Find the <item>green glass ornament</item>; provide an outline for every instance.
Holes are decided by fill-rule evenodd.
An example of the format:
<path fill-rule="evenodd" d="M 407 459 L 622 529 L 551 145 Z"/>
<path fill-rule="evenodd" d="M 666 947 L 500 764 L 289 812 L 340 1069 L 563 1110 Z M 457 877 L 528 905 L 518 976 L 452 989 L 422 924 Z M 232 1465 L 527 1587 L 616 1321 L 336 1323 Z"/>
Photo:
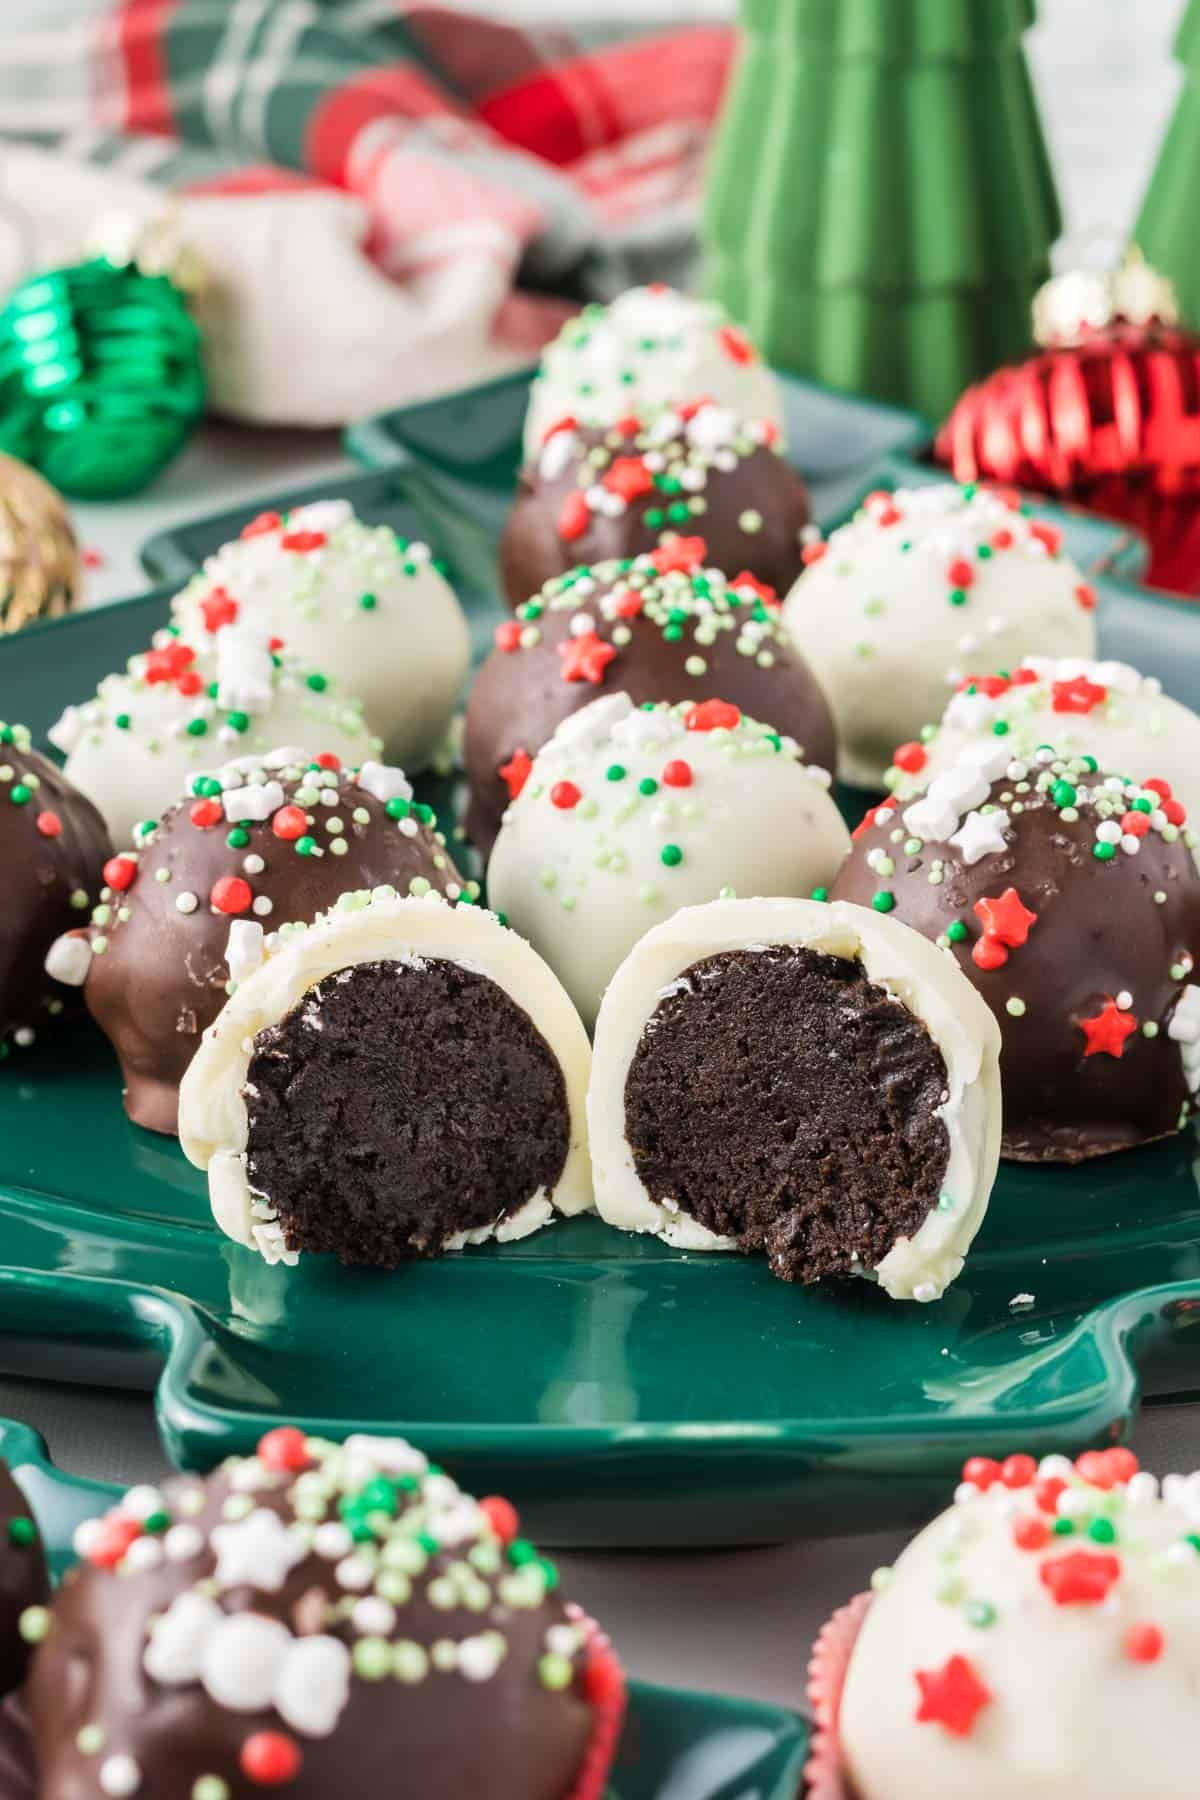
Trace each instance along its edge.
<path fill-rule="evenodd" d="M 60 491 L 81 498 L 118 498 L 142 490 L 178 452 L 203 413 L 204 389 L 200 335 L 182 292 L 166 274 L 98 257 L 30 278 L 14 291 L 0 316 L 0 449 L 36 466 Z"/>
<path fill-rule="evenodd" d="M 1195 206 L 1196 179 L 1200 169 L 1200 0 L 1190 0 L 1175 39 L 1174 55 L 1184 72 L 1184 83 L 1167 129 L 1134 233 L 1136 243 L 1154 269 L 1167 278 L 1172 285 L 1184 324 L 1194 329 L 1200 325 L 1200 241 L 1196 229 Z"/>
<path fill-rule="evenodd" d="M 841 388 L 874 394 L 941 418 L 967 384 L 1028 348 L 1032 298 L 1048 274 L 1048 250 L 1060 227 L 1056 194 L 1021 40 L 1034 15 L 1033 0 L 742 0 L 743 42 L 711 160 L 704 231 L 711 290 L 748 329 L 772 363 Z"/>

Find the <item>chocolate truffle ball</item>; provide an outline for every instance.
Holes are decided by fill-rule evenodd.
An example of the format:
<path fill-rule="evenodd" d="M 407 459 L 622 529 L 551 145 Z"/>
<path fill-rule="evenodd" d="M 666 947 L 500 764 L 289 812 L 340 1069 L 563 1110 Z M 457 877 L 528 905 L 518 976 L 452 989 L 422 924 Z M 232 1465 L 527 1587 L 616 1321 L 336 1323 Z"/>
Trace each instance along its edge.
<path fill-rule="evenodd" d="M 186 641 L 203 646 L 230 622 L 257 627 L 280 639 L 286 652 L 308 669 L 320 669 L 343 692 L 359 698 L 368 728 L 382 738 L 388 759 L 413 771 L 426 766 L 444 735 L 468 669 L 469 637 L 466 621 L 453 591 L 426 544 L 399 539 L 389 527 L 364 525 L 345 500 L 325 500 L 286 514 L 264 513 L 210 558 L 173 604 L 173 615 Z"/>
<path fill-rule="evenodd" d="M 568 322 L 545 351 L 532 386 L 525 430 L 525 455 L 532 460 L 553 424 L 569 415 L 585 426 L 610 426 L 633 410 L 646 417 L 675 403 L 681 395 L 707 395 L 744 416 L 767 418 L 782 427 L 783 409 L 780 386 L 743 330 L 734 325 L 719 305 L 658 283 L 627 290 L 608 305 L 592 304 Z"/>
<path fill-rule="evenodd" d="M 538 755 L 523 791 L 508 809 L 488 867 L 489 900 L 556 970 L 588 1025 L 593 1025 L 605 986 L 639 936 L 680 908 L 723 895 L 805 895 L 831 880 L 849 847 L 849 835 L 829 792 L 829 775 L 802 762 L 792 741 L 729 708 L 681 705 L 636 709 L 627 694 L 613 694 L 569 717 Z"/>
<path fill-rule="evenodd" d="M 40 1536 L 27 1502 L 5 1463 L 0 1462 L 0 1698 L 11 1693 L 24 1679 L 29 1658 L 28 1632 L 36 1633 L 38 1617 L 29 1610 L 42 1607 L 49 1595 L 49 1578 Z"/>
<path fill-rule="evenodd" d="M 1191 1800 L 1200 1756 L 1200 1717 L 1194 1699 L 1200 1676 L 1200 1560 L 1195 1552 L 1199 1475 L 1152 1477 L 1127 1448 L 1085 1452 L 1075 1463 L 1060 1455 L 968 1458 L 954 1504 L 914 1539 L 874 1587 L 826 1627 L 812 1662 L 810 1689 L 818 1726 L 810 1774 L 813 1793 L 867 1800 L 1009 1800 Z"/>
<path fill-rule="evenodd" d="M 809 899 L 721 900 L 683 910 L 641 938 L 614 977 L 600 1006 L 588 1103 L 596 1205 L 607 1222 L 690 1251 L 765 1252 L 772 1274 L 796 1282 L 849 1274 L 870 1276 L 894 1299 L 936 1300 L 956 1277 L 985 1212 L 998 1161 L 1000 1122 L 999 1035 L 991 1015 L 953 965 L 917 934 L 870 910 Z"/>
<path fill-rule="evenodd" d="M 702 530 L 711 562 L 732 577 L 745 570 L 782 597 L 801 573 L 802 534 L 809 521 L 808 496 L 802 479 L 779 452 L 777 428 L 768 420 L 748 420 L 710 401 L 700 401 L 643 419 L 628 415 L 610 429 L 581 427 L 562 420 L 522 472 L 518 494 L 501 539 L 500 562 L 504 591 L 514 608 L 573 567 L 648 553 L 681 531 Z"/>
<path fill-rule="evenodd" d="M 532 948 L 492 914 L 472 906 L 452 906 L 435 893 L 409 900 L 380 890 L 346 895 L 312 926 L 287 934 L 233 993 L 184 1077 L 178 1119 L 184 1153 L 208 1174 L 213 1213 L 225 1233 L 271 1262 L 295 1263 L 302 1252 L 329 1252 L 345 1262 L 387 1267 L 489 1240 L 512 1241 L 592 1204 L 584 1108 L 591 1053 L 586 1032 L 562 985 Z"/>
<path fill-rule="evenodd" d="M 731 581 L 711 565 L 704 539 L 680 537 L 648 555 L 576 569 L 554 581 L 495 630 L 495 647 L 479 671 L 468 701 L 464 750 L 469 794 L 465 829 L 481 853 L 489 852 L 506 806 L 523 783 L 532 758 L 566 718 L 601 695 L 624 692 L 637 704 L 717 699 L 795 739 L 804 760 L 831 769 L 836 749 L 827 699 L 798 650 L 792 645 L 772 596 L 747 577 Z"/>
<path fill-rule="evenodd" d="M 227 1461 L 206 1481 L 178 1477 L 160 1488 L 134 1488 L 115 1510 L 76 1533 L 80 1563 L 61 1584 L 26 1689 L 44 1800 L 143 1794 L 147 1800 L 246 1800 L 279 1789 L 298 1800 L 330 1800 L 334 1794 L 390 1795 L 396 1800 L 600 1800 L 624 1711 L 621 1666 L 595 1626 L 559 1594 L 557 1570 L 519 1535 L 515 1509 L 498 1497 L 475 1501 L 404 1440 L 354 1436 L 342 1448 L 283 1425 L 263 1437 L 254 1456 Z"/>
<path fill-rule="evenodd" d="M 169 630 L 157 633 L 151 650 L 130 659 L 125 671 L 105 677 L 92 700 L 68 708 L 48 736 L 66 758 L 66 773 L 97 805 L 118 848 L 130 844 L 138 823 L 159 817 L 184 791 L 191 777 L 232 756 L 250 754 L 260 758 L 284 745 L 329 751 L 350 767 L 381 755 L 381 741 L 365 725 L 361 702 L 344 694 L 322 669 L 273 652 L 268 634 L 252 626 L 232 624 L 220 628 L 213 641 L 193 646 Z"/>
<path fill-rule="evenodd" d="M 1012 668 L 1026 655 L 1091 658 L 1096 655 L 1095 594 L 1062 548 L 1058 528 L 1027 516 L 1017 496 L 938 483 L 910 490 L 873 493 L 853 520 L 803 551 L 808 566 L 786 601 L 787 622 L 829 696 L 837 728 L 843 781 L 878 789 L 897 744 L 914 740 L 927 721 L 939 717 L 962 675 L 982 665 Z"/>
<path fill-rule="evenodd" d="M 456 899 L 465 889 L 426 806 L 412 801 L 412 789 L 400 770 L 372 763 L 350 772 L 325 752 L 309 762 L 286 751 L 262 761 L 242 758 L 213 774 L 194 777 L 190 793 L 140 834 L 136 849 L 113 858 L 88 934 L 63 946 L 74 957 L 89 1011 L 114 1045 L 123 1070 L 125 1107 L 134 1123 L 162 1132 L 176 1131 L 179 1081 L 233 987 L 258 965 L 268 944 L 291 925 L 310 923 L 345 891 L 389 884 L 403 894 L 437 891 Z"/>
<path fill-rule="evenodd" d="M 0 1056 L 7 1054 L 11 1042 L 27 1047 L 48 1018 L 60 1012 L 70 989 L 60 984 L 72 971 L 46 959 L 60 934 L 83 923 L 99 891 L 111 846 L 104 823 L 94 806 L 49 761 L 32 749 L 30 732 L 23 726 L 0 723 L 0 860 L 5 900 L 0 915 Z"/>
<path fill-rule="evenodd" d="M 1200 949 L 1200 878 L 1185 810 L 1163 781 L 1132 782 L 1084 755 L 1062 759 L 1050 747 L 1010 762 L 1002 741 L 972 746 L 916 800 L 903 807 L 891 801 L 870 811 L 831 890 L 835 898 L 884 909 L 940 946 L 985 999 L 1003 1033 L 1004 1155 L 1015 1160 L 1076 1162 L 1172 1134 L 1191 1113 L 1200 1076 L 1200 988 L 1190 979 Z"/>
<path fill-rule="evenodd" d="M 907 801 L 925 789 L 936 776 L 955 764 L 968 745 L 1002 740 L 1011 757 L 1028 758 L 1043 744 L 1051 744 L 1064 756 L 1084 751 L 1137 780 L 1155 775 L 1166 780 L 1193 817 L 1200 816 L 1200 715 L 1164 694 L 1160 681 L 1119 662 L 1027 657 L 1011 673 L 964 676 L 939 722 L 923 727 L 916 739 L 897 746 L 884 783 L 897 798 Z"/>

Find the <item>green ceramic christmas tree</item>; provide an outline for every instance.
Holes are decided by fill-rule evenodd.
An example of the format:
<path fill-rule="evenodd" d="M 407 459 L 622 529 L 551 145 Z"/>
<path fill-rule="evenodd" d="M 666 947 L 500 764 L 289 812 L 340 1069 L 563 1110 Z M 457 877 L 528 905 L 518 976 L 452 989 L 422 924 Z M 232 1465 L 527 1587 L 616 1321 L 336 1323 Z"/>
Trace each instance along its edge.
<path fill-rule="evenodd" d="M 1048 274 L 1048 250 L 1061 225 L 1057 199 L 1021 40 L 1034 15 L 1034 0 L 742 0 L 744 41 L 713 155 L 705 221 L 710 288 L 758 339 L 769 361 L 836 386 L 888 397 L 940 418 L 969 382 L 1028 348 L 1033 293 Z"/>
<path fill-rule="evenodd" d="M 1182 320 L 1192 327 L 1200 326 L 1200 237 L 1196 223 L 1196 190 L 1200 174 L 1200 0 L 1190 0 L 1175 41 L 1175 56 L 1184 68 L 1185 82 L 1166 133 L 1136 228 L 1135 241 L 1150 265 L 1171 281 Z"/>

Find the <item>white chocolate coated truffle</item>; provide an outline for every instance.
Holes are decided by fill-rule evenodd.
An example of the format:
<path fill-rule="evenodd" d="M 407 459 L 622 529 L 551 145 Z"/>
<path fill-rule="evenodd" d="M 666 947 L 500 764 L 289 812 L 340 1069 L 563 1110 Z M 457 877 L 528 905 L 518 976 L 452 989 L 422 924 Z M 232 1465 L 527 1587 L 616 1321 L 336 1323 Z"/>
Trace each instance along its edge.
<path fill-rule="evenodd" d="M 479 1231 L 447 1237 L 441 1248 L 456 1249 L 494 1237 L 503 1242 L 529 1235 L 559 1214 L 577 1214 L 592 1205 L 585 1104 L 592 1055 L 587 1034 L 564 988 L 535 951 L 489 912 L 470 906 L 453 907 L 436 894 L 402 899 L 389 889 L 347 894 L 313 925 L 282 930 L 257 968 L 241 983 L 206 1034 L 180 1088 L 179 1127 L 182 1148 L 192 1164 L 208 1172 L 211 1205 L 219 1227 L 230 1237 L 273 1262 L 295 1263 L 269 1198 L 252 1191 L 247 1174 L 248 1115 L 246 1081 L 258 1034 L 285 1019 L 320 982 L 360 964 L 434 959 L 457 963 L 495 984 L 520 1008 L 546 1043 L 562 1071 L 568 1115 L 568 1140 L 565 1160 L 553 1192 L 531 1194 L 520 1208 Z"/>
<path fill-rule="evenodd" d="M 125 672 L 105 677 L 92 700 L 68 709 L 48 735 L 66 755 L 66 773 L 102 812 L 117 846 L 129 843 L 137 823 L 156 819 L 188 788 L 191 778 L 245 754 L 262 758 L 287 745 L 308 757 L 329 751 L 347 766 L 356 766 L 379 754 L 382 745 L 365 726 L 360 703 L 316 671 L 269 655 L 266 637 L 241 625 L 222 629 L 213 644 L 196 648 L 167 632 L 158 633 L 151 651 L 130 659 Z"/>
<path fill-rule="evenodd" d="M 1089 658 L 1095 656 L 1094 593 L 1061 547 L 1056 529 L 1027 516 L 993 491 L 934 485 L 871 495 L 853 520 L 805 552 L 808 565 L 785 603 L 788 626 L 828 695 L 837 726 L 841 777 L 860 786 L 879 787 L 897 744 L 917 738 L 923 725 L 942 714 L 950 691 L 965 674 L 980 666 L 1013 668 L 1027 655 Z"/>
<path fill-rule="evenodd" d="M 909 1544 L 872 1602 L 852 1653 L 840 1711 L 841 1753 L 859 1799 L 863 1800 L 1192 1800 L 1200 1764 L 1200 1556 L 1192 1541 L 1200 1521 L 1200 1476 L 1155 1478 L 1138 1472 L 1130 1452 L 1091 1452 L 1074 1467 L 1062 1457 L 1047 1458 L 1037 1475 L 1031 1458 L 1013 1456 L 1002 1467 L 1022 1485 L 1008 1487 L 983 1458 L 965 1465 L 987 1488 L 964 1480 L 957 1503 Z"/>
<path fill-rule="evenodd" d="M 748 338 L 715 303 L 658 284 L 630 289 L 606 306 L 592 305 L 567 323 L 544 352 L 539 373 L 533 383 L 525 432 L 525 460 L 534 461 L 548 429 L 568 416 L 587 426 L 607 426 L 634 412 L 646 416 L 675 403 L 681 395 L 705 396 L 745 417 L 767 419 L 781 429 L 784 422 L 779 384 Z"/>
<path fill-rule="evenodd" d="M 688 703 L 637 710 L 626 694 L 596 700 L 564 722 L 536 758 L 525 786 L 506 814 L 488 869 L 489 899 L 554 967 L 589 1026 L 594 1022 L 605 986 L 640 936 L 677 910 L 721 896 L 804 895 L 831 881 L 850 844 L 849 834 L 828 792 L 828 774 L 802 763 L 796 744 L 730 708 L 731 727 L 688 729 L 698 710 Z"/>
<path fill-rule="evenodd" d="M 596 1206 L 607 1221 L 626 1230 L 653 1233 L 672 1245 L 693 1250 L 736 1249 L 733 1238 L 716 1234 L 678 1206 L 653 1199 L 640 1176 L 627 1133 L 625 1083 L 659 1003 L 689 981 L 689 971 L 706 959 L 733 951 L 756 955 L 792 946 L 859 964 L 864 976 L 919 1021 L 945 1061 L 947 1087 L 937 1114 L 945 1128 L 947 1153 L 939 1197 L 915 1234 L 898 1238 L 874 1269 L 860 1267 L 896 1299 L 934 1300 L 956 1278 L 984 1216 L 998 1164 L 1000 1132 L 999 1032 L 992 1015 L 950 958 L 905 926 L 868 909 L 841 903 L 769 898 L 719 901 L 683 910 L 642 938 L 615 975 L 604 996 L 595 1032 L 593 1072 L 588 1101 Z M 805 1055 L 805 1038 L 797 1032 L 794 1055 Z M 812 1121 L 796 1121 L 802 1137 Z"/>
<path fill-rule="evenodd" d="M 886 785 L 903 800 L 910 799 L 960 760 L 962 752 L 976 744 L 1002 744 L 1012 758 L 1027 759 L 1045 744 L 1067 757 L 1090 753 L 1105 768 L 1140 782 L 1154 776 L 1167 781 L 1192 818 L 1200 817 L 1200 715 L 1164 694 L 1158 681 L 1121 662 L 1029 656 L 1009 675 L 980 675 L 967 680 L 951 698 L 939 724 L 927 726 L 902 747 L 885 776 Z"/>
<path fill-rule="evenodd" d="M 445 733 L 469 665 L 469 634 L 459 601 L 424 543 L 401 541 L 389 527 L 364 525 L 344 499 L 312 503 L 285 516 L 266 514 L 214 554 L 173 603 L 174 618 L 187 640 L 201 646 L 229 621 L 258 628 L 281 639 L 286 653 L 306 670 L 317 669 L 362 701 L 366 723 L 383 741 L 388 759 L 417 771 L 428 764 Z"/>

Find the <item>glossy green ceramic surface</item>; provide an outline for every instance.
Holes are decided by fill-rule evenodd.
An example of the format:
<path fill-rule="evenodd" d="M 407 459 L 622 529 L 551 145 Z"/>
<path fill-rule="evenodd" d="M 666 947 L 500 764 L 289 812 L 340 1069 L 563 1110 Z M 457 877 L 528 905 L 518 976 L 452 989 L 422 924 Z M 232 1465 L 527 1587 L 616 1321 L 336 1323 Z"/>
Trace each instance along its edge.
<path fill-rule="evenodd" d="M 795 1800 L 807 1753 L 809 1728 L 795 1713 L 749 1701 L 680 1691 L 632 1681 L 625 1729 L 605 1800 Z M 50 1463 L 43 1440 L 23 1425 L 0 1418 L 0 1457 L 13 1469 L 39 1524 L 56 1580 L 73 1562 L 72 1537 L 79 1522 L 105 1511 L 119 1495 L 119 1488 L 66 1475 Z"/>
<path fill-rule="evenodd" d="M 205 1467 L 286 1417 L 327 1433 L 392 1428 L 412 1435 L 474 1488 L 512 1493 L 535 1535 L 553 1546 L 736 1544 L 917 1522 L 937 1505 L 968 1451 L 1077 1450 L 1127 1428 L 1143 1385 L 1152 1393 L 1200 1392 L 1200 1167 L 1194 1135 L 1079 1170 L 1005 1169 L 965 1276 L 937 1305 L 894 1304 L 865 1282 L 807 1290 L 775 1282 L 760 1261 L 689 1255 L 610 1231 L 594 1218 L 562 1224 L 516 1245 L 486 1247 L 386 1275 L 307 1261 L 296 1271 L 269 1267 L 218 1235 L 209 1218 L 203 1181 L 172 1143 L 128 1125 L 109 1048 L 83 1025 L 0 1068 L 0 1353 L 8 1366 L 133 1383 L 154 1378 L 166 1447 L 181 1465 Z M 167 589 L 123 606 L 28 630 L 0 643 L 0 708 L 43 732 L 62 705 L 141 645 L 165 616 Z M 1195 611 L 1100 581 L 1102 647 L 1162 674 L 1173 692 L 1200 705 Z M 400 530 L 424 530 L 461 570 L 468 528 L 447 514 L 416 518 L 411 464 L 390 471 L 384 500 Z M 477 583 L 462 582 L 478 644 L 489 639 L 495 603 Z"/>

